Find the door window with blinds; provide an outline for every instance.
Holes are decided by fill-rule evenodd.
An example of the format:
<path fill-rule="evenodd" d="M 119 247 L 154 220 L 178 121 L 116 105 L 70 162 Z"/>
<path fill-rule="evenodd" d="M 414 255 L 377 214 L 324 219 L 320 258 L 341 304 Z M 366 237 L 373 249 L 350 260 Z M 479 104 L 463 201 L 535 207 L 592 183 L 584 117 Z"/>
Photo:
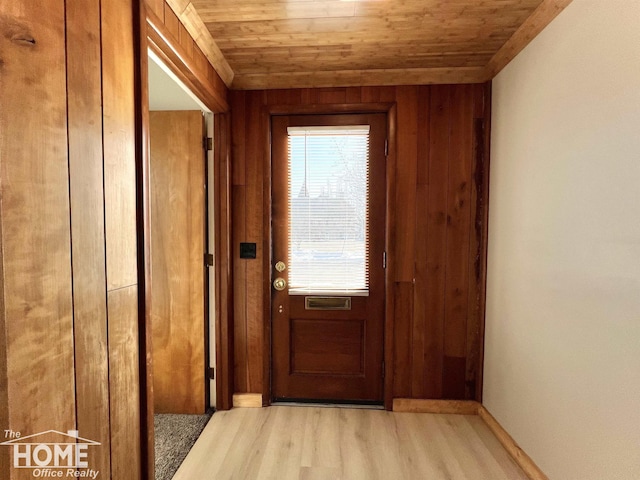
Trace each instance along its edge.
<path fill-rule="evenodd" d="M 369 287 L 368 256 L 369 131 L 369 125 L 288 127 L 288 189 L 289 211 L 288 218 L 289 240 L 288 262 L 290 294 L 333 294 L 368 295 Z"/>

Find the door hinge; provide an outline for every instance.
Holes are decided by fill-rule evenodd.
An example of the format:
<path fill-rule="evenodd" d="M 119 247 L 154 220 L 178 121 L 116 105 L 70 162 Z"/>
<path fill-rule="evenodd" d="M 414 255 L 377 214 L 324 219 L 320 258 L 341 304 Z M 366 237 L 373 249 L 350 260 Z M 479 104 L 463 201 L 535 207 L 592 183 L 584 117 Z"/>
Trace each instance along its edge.
<path fill-rule="evenodd" d="M 205 266 L 209 267 L 214 265 L 214 257 L 212 254 L 206 253 L 205 252 L 204 258 L 205 262 Z"/>
<path fill-rule="evenodd" d="M 203 140 L 203 148 L 207 151 L 212 151 L 213 149 L 213 138 L 211 137 L 204 137 Z"/>
<path fill-rule="evenodd" d="M 214 367 L 210 367 L 209 370 L 209 377 L 211 380 L 215 379 L 215 369 Z"/>
<path fill-rule="evenodd" d="M 383 256 L 382 263 L 383 269 L 386 269 L 387 267 L 387 256 L 386 251 L 383 251 Z"/>
<path fill-rule="evenodd" d="M 388 139 L 385 139 L 385 144 L 384 148 L 385 156 L 388 156 Z"/>
<path fill-rule="evenodd" d="M 385 362 L 383 359 L 382 364 L 382 377 L 384 380 L 385 376 Z"/>

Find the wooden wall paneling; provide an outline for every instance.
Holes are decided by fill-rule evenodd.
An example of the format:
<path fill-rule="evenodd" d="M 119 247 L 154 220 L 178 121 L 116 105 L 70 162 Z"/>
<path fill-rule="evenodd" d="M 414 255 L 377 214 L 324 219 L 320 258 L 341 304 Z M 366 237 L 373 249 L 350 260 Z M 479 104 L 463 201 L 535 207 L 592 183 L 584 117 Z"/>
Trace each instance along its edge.
<path fill-rule="evenodd" d="M 463 399 L 465 394 L 464 383 L 466 364 L 466 324 L 468 312 L 468 264 L 471 218 L 470 202 L 471 178 L 471 168 L 473 153 L 473 119 L 474 109 L 473 86 L 464 85 L 450 90 L 451 108 L 450 141 L 446 228 L 447 242 L 445 265 L 446 276 L 445 285 L 444 348 L 443 381 L 443 397 L 450 399 Z"/>
<path fill-rule="evenodd" d="M 319 89 L 309 88 L 301 88 L 302 103 L 308 105 L 313 105 L 318 103 Z"/>
<path fill-rule="evenodd" d="M 396 87 L 392 86 L 380 86 L 379 89 L 380 102 L 395 102 L 396 100 L 397 91 Z"/>
<path fill-rule="evenodd" d="M 394 346 L 393 397 L 409 397 L 411 394 L 411 368 L 412 354 L 411 350 L 412 340 L 412 319 L 414 295 L 414 286 L 412 281 L 406 282 L 395 282 L 394 301 Z"/>
<path fill-rule="evenodd" d="M 387 254 L 387 262 L 385 274 L 385 294 L 386 300 L 385 304 L 384 357 L 384 406 L 388 411 L 393 407 L 395 368 L 394 362 L 395 354 L 395 338 L 394 334 L 395 322 L 395 260 L 393 255 Z M 395 252 L 396 234 L 396 208 L 395 204 L 396 194 L 397 152 L 397 106 L 394 102 L 389 109 L 387 116 L 387 131 L 388 145 L 387 160 L 386 222 L 386 252 Z M 364 99 L 364 93 L 361 89 L 361 99 Z"/>
<path fill-rule="evenodd" d="M 411 372 L 411 397 L 424 398 L 429 394 L 427 388 L 428 382 L 427 378 L 434 372 L 431 368 L 427 368 L 427 333 L 433 334 L 427 331 L 428 320 L 427 315 L 427 303 L 429 296 L 427 288 L 429 275 L 427 261 L 428 246 L 426 240 L 429 234 L 429 230 L 426 215 L 418 213 L 416 221 L 415 279 L 412 318 L 412 331 L 411 344 L 406 346 L 412 351 Z M 416 205 L 417 212 L 428 212 L 429 188 L 427 184 L 417 184 Z"/>
<path fill-rule="evenodd" d="M 416 217 L 415 278 L 413 321 L 413 342 L 411 347 L 413 355 L 412 362 L 412 380 L 411 393 L 412 397 L 422 398 L 426 395 L 425 378 L 428 374 L 425 368 L 426 362 L 425 352 L 426 305 L 428 295 L 427 288 L 427 246 L 425 240 L 428 236 L 428 226 L 427 217 L 423 214 L 428 211 L 429 136 L 430 86 L 419 86 L 418 90 L 417 109 L 417 162 Z"/>
<path fill-rule="evenodd" d="M 375 86 L 384 85 L 388 86 L 403 85 L 434 84 L 461 84 L 482 82 L 486 80 L 486 69 L 480 66 L 449 68 L 445 67 L 385 69 L 365 70 L 313 71 L 262 73 L 245 73 L 233 77 L 232 88 L 240 90 L 252 90 L 276 88 L 323 88 L 356 86 Z"/>
<path fill-rule="evenodd" d="M 231 116 L 232 152 L 232 162 L 233 166 L 232 173 L 233 177 L 232 182 L 233 186 L 246 184 L 245 173 L 245 166 L 246 162 L 245 147 L 246 140 L 251 133 L 246 132 L 246 92 L 240 91 L 231 91 L 230 94 L 232 107 Z"/>
<path fill-rule="evenodd" d="M 394 320 L 395 355 L 394 368 L 394 397 L 407 397 L 411 395 L 412 352 L 413 336 L 414 266 L 416 211 L 415 197 L 416 193 L 417 147 L 417 87 L 398 87 L 396 91 L 398 124 L 396 154 L 396 163 L 395 232 L 395 241 L 394 252 L 389 252 L 394 258 L 394 280 L 396 282 Z"/>
<path fill-rule="evenodd" d="M 474 145 L 472 168 L 471 214 L 472 226 L 469 249 L 469 294 L 467 324 L 465 396 L 482 402 L 482 386 L 484 343 L 484 325 L 486 274 L 486 257 L 488 230 L 489 160 L 491 111 L 491 82 L 475 86 Z"/>
<path fill-rule="evenodd" d="M 180 44 L 184 50 L 187 58 L 189 59 L 193 59 L 194 51 L 197 47 L 195 43 L 190 35 L 182 23 L 179 23 L 179 40 Z M 215 72 L 212 67 L 207 69 L 207 76 L 210 80 L 214 80 L 210 72 Z"/>
<path fill-rule="evenodd" d="M 100 30 L 100 2 L 96 0 L 67 0 L 66 5 L 68 138 L 73 280 L 75 367 L 77 429 L 83 437 L 99 442 L 102 446 L 91 453 L 91 466 L 105 478 L 110 478 L 109 385 L 108 370 L 105 241 L 102 139 L 101 38 L 94 33 Z"/>
<path fill-rule="evenodd" d="M 127 286 L 107 293 L 109 320 L 108 326 L 109 344 L 109 369 L 111 433 L 111 478 L 136 480 L 141 478 L 140 433 L 140 408 L 138 362 L 138 304 L 137 285 Z"/>
<path fill-rule="evenodd" d="M 375 103 L 381 101 L 381 91 L 380 87 L 372 86 L 362 86 L 357 88 L 360 90 L 361 100 L 364 103 Z"/>
<path fill-rule="evenodd" d="M 346 103 L 346 88 L 329 88 L 325 89 L 320 89 L 318 93 L 318 103 L 325 104 L 341 104 Z"/>
<path fill-rule="evenodd" d="M 138 274 L 138 229 L 136 170 L 136 110 L 136 79 L 138 67 L 135 61 L 135 44 L 140 40 L 133 35 L 138 27 L 135 23 L 133 4 L 127 0 L 101 2 L 103 93 L 103 123 L 106 257 L 109 354 L 109 371 L 111 438 L 111 478 L 141 478 L 140 387 L 138 346 L 139 308 L 137 292 Z"/>
<path fill-rule="evenodd" d="M 178 16 L 182 15 L 190 3 L 192 3 L 191 0 L 165 0 L 171 7 Z"/>
<path fill-rule="evenodd" d="M 450 98 L 451 86 L 432 86 L 430 104 L 428 191 L 426 203 L 426 213 L 425 218 L 427 235 L 421 248 L 426 248 L 426 271 L 425 292 L 427 292 L 425 319 L 425 392 L 426 398 L 442 398 L 442 380 L 444 340 L 444 311 L 446 236 L 446 216 L 449 158 Z"/>
<path fill-rule="evenodd" d="M 345 102 L 349 104 L 362 103 L 361 94 L 361 87 L 347 87 L 345 90 Z"/>
<path fill-rule="evenodd" d="M 214 239 L 215 245 L 216 267 L 215 276 L 216 300 L 215 304 L 216 332 L 216 389 L 217 393 L 216 404 L 216 410 L 229 410 L 232 406 L 232 396 L 234 392 L 233 375 L 234 358 L 233 343 L 233 280 L 232 276 L 233 260 L 233 254 L 231 215 L 231 175 L 230 154 L 231 146 L 230 113 L 216 115 L 214 121 L 214 170 L 215 188 L 217 192 L 215 204 L 216 235 Z"/>
<path fill-rule="evenodd" d="M 482 401 L 485 324 L 487 275 L 487 260 L 490 188 L 491 131 L 492 87 L 492 81 L 484 83 L 484 116 L 483 127 L 484 141 L 482 169 L 478 169 L 482 176 L 482 191 L 478 198 L 479 203 L 482 207 L 479 211 L 477 218 L 482 225 L 481 230 L 481 242 L 479 250 L 480 260 L 480 266 L 478 288 L 478 295 L 479 299 L 478 314 L 479 331 L 478 335 L 479 351 L 477 358 L 478 366 L 478 380 L 476 384 L 476 396 L 478 401 Z"/>
<path fill-rule="evenodd" d="M 262 119 L 263 126 L 255 123 L 261 114 L 257 105 L 263 104 L 272 114 L 311 113 L 348 110 L 358 104 L 330 103 L 342 100 L 375 105 L 398 101 L 390 110 L 391 143 L 388 170 L 389 180 L 387 248 L 392 249 L 388 259 L 388 293 L 387 316 L 394 331 L 388 330 L 385 346 L 387 358 L 385 403 L 390 407 L 393 396 L 436 399 L 448 396 L 472 398 L 464 393 L 466 377 L 479 371 L 477 360 L 468 353 L 472 331 L 464 312 L 469 311 L 469 276 L 472 191 L 470 174 L 473 148 L 473 108 L 477 87 L 445 85 L 439 86 L 334 88 L 232 92 L 233 165 L 239 169 L 234 173 L 234 257 L 237 256 L 237 243 L 248 237 L 249 223 L 259 221 L 253 214 L 260 199 L 255 190 L 264 189 L 263 210 L 268 209 L 268 183 L 257 184 L 251 180 L 258 170 L 252 163 L 268 157 L 268 152 L 254 154 L 254 136 L 261 137 L 266 145 L 268 119 Z M 265 245 L 262 271 L 264 284 L 255 300 L 248 285 L 251 261 L 234 260 L 235 312 L 244 319 L 235 325 L 235 346 L 244 350 L 235 354 L 236 367 L 245 371 L 236 374 L 236 392 L 255 392 L 248 388 L 258 373 L 259 365 L 250 365 L 252 318 L 248 311 L 255 311 L 263 328 L 270 317 L 251 306 L 270 303 L 266 279 L 271 275 Z M 267 330 L 263 330 L 263 371 L 262 394 L 268 390 L 267 366 L 269 361 Z M 262 216 L 263 242 L 269 235 L 269 224 Z M 449 335 L 449 351 L 455 355 L 445 355 L 445 330 Z M 444 370 L 455 373 L 446 377 L 450 382 L 443 391 Z M 462 248 L 467 250 L 460 259 L 454 257 Z M 450 161 L 467 163 L 456 165 L 450 173 Z M 447 282 L 448 269 L 456 270 Z M 454 320 L 445 326 L 445 315 Z M 458 139 L 458 130 L 468 137 Z M 394 140 L 393 131 L 397 131 L 397 146 Z M 450 236 L 448 231 L 455 227 L 457 231 Z M 465 267 L 463 279 L 460 273 L 463 263 Z"/>
<path fill-rule="evenodd" d="M 301 102 L 301 90 L 269 90 L 266 92 L 267 96 L 267 104 L 271 106 L 276 105 L 299 105 Z"/>
<path fill-rule="evenodd" d="M 208 65 L 208 75 L 209 81 L 215 91 L 227 91 L 227 88 L 223 81 L 217 73 L 213 67 L 214 66 Z M 198 46 L 194 44 L 193 50 Z"/>
<path fill-rule="evenodd" d="M 247 93 L 246 114 L 246 131 L 251 133 L 247 139 L 246 152 L 247 159 L 252 159 L 246 163 L 245 223 L 245 242 L 256 242 L 256 259 L 246 260 L 247 275 L 246 279 L 247 303 L 246 308 L 248 361 L 249 365 L 247 384 L 248 393 L 263 393 L 263 362 L 266 354 L 263 350 L 264 342 L 263 336 L 265 320 L 263 290 L 265 286 L 264 278 L 268 278 L 268 272 L 264 272 L 264 265 L 263 260 L 269 253 L 264 251 L 263 241 L 265 233 L 263 227 L 264 215 L 270 214 L 263 211 L 264 203 L 263 191 L 264 185 L 263 177 L 265 168 L 264 153 L 264 141 L 266 133 L 262 111 L 266 94 L 260 91 Z"/>
<path fill-rule="evenodd" d="M 396 86 L 363 86 L 359 87 L 362 103 L 373 103 L 396 102 Z"/>
<path fill-rule="evenodd" d="M 468 292 L 466 322 L 465 356 L 466 360 L 465 371 L 465 398 L 476 400 L 476 386 L 478 365 L 477 358 L 479 351 L 479 341 L 473 337 L 479 332 L 478 297 L 478 281 L 476 276 L 479 272 L 480 260 L 481 225 L 478 221 L 478 195 L 482 188 L 478 188 L 476 171 L 482 164 L 483 147 L 480 143 L 484 141 L 483 127 L 483 91 L 474 86 L 474 102 L 473 125 L 472 131 L 473 141 L 470 176 L 470 213 L 471 217 L 470 224 L 469 247 L 467 271 L 468 281 Z"/>
<path fill-rule="evenodd" d="M 418 138 L 417 153 L 417 185 L 428 185 L 430 140 L 430 112 L 431 90 L 431 86 L 418 86 L 417 113 L 417 134 Z"/>
<path fill-rule="evenodd" d="M 152 298 L 149 307 L 151 318 L 154 373 L 154 405 L 157 413 L 180 413 L 201 414 L 205 413 L 205 355 L 203 337 L 205 316 L 204 307 L 205 288 L 203 270 L 203 254 L 205 250 L 205 169 L 202 145 L 203 132 L 201 111 L 167 111 L 149 113 L 151 193 L 151 206 Z"/>
<path fill-rule="evenodd" d="M 136 101 L 134 94 L 133 21 L 131 3 L 126 0 L 114 0 L 101 3 L 102 15 L 102 45 L 104 136 L 105 214 L 106 231 L 107 285 L 109 290 L 137 284 L 136 190 L 135 151 L 135 115 Z"/>
<path fill-rule="evenodd" d="M 0 112 L 0 177 L 3 278 L 2 283 L 3 333 L 7 363 L 1 368 L 2 382 L 0 416 L 7 420 L 3 428 L 21 432 L 23 436 L 55 428 L 62 431 L 75 429 L 76 424 L 69 203 L 66 108 L 65 43 L 65 18 L 64 3 L 52 1 L 34 3 L 4 2 L 0 4 L 0 51 L 1 61 L 0 97 L 2 101 Z M 14 479 L 32 478 L 31 471 L 7 468 L 3 452 L 2 468 L 3 478 Z"/>
<path fill-rule="evenodd" d="M 164 12 L 166 4 L 164 0 L 146 0 L 147 9 L 152 12 L 164 21 Z"/>
<path fill-rule="evenodd" d="M 201 73 L 205 73 L 206 79 L 209 76 L 206 74 L 207 70 L 208 61 L 204 53 L 199 49 L 194 49 L 193 54 L 193 60 L 195 64 L 197 71 Z"/>
<path fill-rule="evenodd" d="M 416 207 L 417 143 L 417 124 L 418 92 L 415 86 L 397 86 L 398 122 L 401 127 L 398 131 L 397 147 L 396 208 L 396 227 L 397 233 L 395 249 L 395 281 L 400 282 L 414 282 Z"/>
<path fill-rule="evenodd" d="M 164 3 L 164 25 L 169 33 L 181 44 L 180 39 L 180 21 L 168 4 Z"/>
<path fill-rule="evenodd" d="M 246 235 L 245 213 L 246 203 L 246 187 L 233 185 L 232 192 L 233 258 L 233 307 L 234 329 L 233 333 L 234 343 L 234 378 L 235 392 L 245 393 L 249 392 L 249 377 L 247 311 L 247 303 L 248 293 L 246 288 L 247 270 L 247 259 L 240 259 L 239 243 L 245 241 Z"/>
<path fill-rule="evenodd" d="M 231 114 L 232 130 L 232 224 L 233 228 L 232 239 L 233 288 L 234 294 L 233 314 L 234 320 L 234 378 L 235 392 L 248 392 L 247 309 L 246 305 L 247 301 L 246 281 L 247 275 L 247 260 L 239 258 L 239 243 L 246 240 L 246 223 L 245 219 L 246 197 L 246 177 L 245 173 L 246 153 L 246 140 L 249 135 L 246 130 L 246 92 L 238 92 L 232 91 L 230 95 L 232 106 Z"/>

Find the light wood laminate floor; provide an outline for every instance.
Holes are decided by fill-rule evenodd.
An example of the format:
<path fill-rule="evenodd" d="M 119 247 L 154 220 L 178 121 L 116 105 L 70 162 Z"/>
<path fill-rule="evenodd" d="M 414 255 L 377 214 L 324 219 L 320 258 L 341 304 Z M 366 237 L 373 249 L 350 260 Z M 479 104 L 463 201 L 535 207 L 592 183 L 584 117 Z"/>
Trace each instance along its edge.
<path fill-rule="evenodd" d="M 173 480 L 222 480 L 226 479 L 249 480 L 259 479 L 288 480 L 403 480 L 410 479 L 433 480 L 527 480 L 526 476 L 512 460 L 480 418 L 475 416 L 408 413 L 395 413 L 377 410 L 311 407 L 274 406 L 266 408 L 247 408 L 215 413 L 175 476 Z"/>

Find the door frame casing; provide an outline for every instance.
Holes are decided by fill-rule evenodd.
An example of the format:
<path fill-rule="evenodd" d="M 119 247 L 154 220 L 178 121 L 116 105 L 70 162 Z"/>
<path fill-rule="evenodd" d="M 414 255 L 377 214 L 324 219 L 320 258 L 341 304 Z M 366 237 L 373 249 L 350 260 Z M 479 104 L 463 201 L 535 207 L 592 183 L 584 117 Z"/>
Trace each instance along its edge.
<path fill-rule="evenodd" d="M 263 108 L 261 122 L 267 129 L 264 155 L 265 163 L 263 171 L 263 211 L 270 213 L 263 216 L 263 231 L 267 233 L 263 239 L 263 271 L 271 273 L 265 276 L 263 288 L 264 322 L 263 327 L 264 351 L 269 353 L 263 356 L 263 366 L 264 390 L 262 394 L 262 403 L 264 407 L 271 404 L 272 392 L 272 317 L 271 266 L 273 262 L 272 255 L 272 181 L 271 174 L 272 162 L 271 141 L 272 137 L 271 126 L 271 117 L 282 115 L 323 115 L 381 113 L 386 115 L 388 150 L 386 160 L 386 200 L 385 239 L 386 267 L 384 275 L 385 281 L 385 303 L 383 353 L 384 369 L 384 408 L 391 411 L 393 402 L 394 308 L 394 264 L 392 252 L 395 248 L 395 198 L 397 102 L 377 103 L 334 104 L 320 105 L 272 105 Z"/>
<path fill-rule="evenodd" d="M 217 409 L 226 410 L 232 407 L 233 379 L 233 346 L 231 328 L 232 320 L 229 306 L 233 304 L 232 291 L 228 286 L 231 278 L 230 191 L 230 146 L 225 143 L 230 141 L 229 108 L 226 96 L 210 88 L 211 82 L 198 73 L 196 64 L 189 57 L 180 43 L 167 29 L 162 19 L 153 13 L 144 0 L 134 2 L 134 21 L 136 76 L 134 84 L 136 91 L 136 175 L 139 301 L 138 315 L 140 386 L 141 478 L 154 478 L 154 426 L 151 326 L 148 307 L 151 301 L 150 240 L 150 196 L 148 88 L 148 51 L 152 50 L 181 82 L 216 116 L 214 123 L 214 208 L 215 254 L 219 261 L 215 265 L 215 295 L 214 299 L 216 340 L 215 350 L 216 362 L 216 397 Z"/>
<path fill-rule="evenodd" d="M 142 143 L 142 162 L 147 168 L 141 182 L 148 184 L 148 166 L 149 162 L 148 139 L 149 124 L 144 105 L 148 104 L 148 78 L 147 51 L 151 50 L 192 93 L 212 112 L 214 129 L 213 173 L 213 183 L 208 185 L 214 191 L 213 210 L 209 212 L 212 225 L 209 231 L 214 231 L 213 246 L 210 238 L 208 247 L 213 247 L 216 260 L 214 267 L 214 295 L 209 295 L 213 300 L 213 309 L 215 313 L 215 350 L 209 353 L 215 356 L 216 410 L 228 410 L 232 407 L 233 379 L 233 344 L 230 325 L 232 321 L 229 314 L 229 305 L 233 304 L 230 289 L 223 286 L 229 284 L 230 272 L 230 253 L 231 245 L 229 219 L 230 163 L 228 147 L 225 142 L 229 142 L 228 100 L 208 87 L 209 83 L 198 73 L 196 65 L 188 57 L 179 43 L 174 43 L 162 20 L 142 3 L 140 62 L 142 66 L 140 76 L 141 92 L 139 101 L 142 107 L 141 129 L 143 138 Z M 149 234 L 149 220 L 147 217 L 141 229 L 147 242 Z M 146 356 L 150 358 L 151 342 L 150 333 L 144 335 L 147 337 Z M 151 359 L 147 358 L 147 378 L 151 379 Z M 148 310 L 145 314 L 146 329 L 150 331 Z M 148 206 L 149 194 L 145 192 L 143 200 Z M 152 399 L 152 389 L 146 387 L 147 396 Z M 145 302 L 150 303 L 150 291 Z M 210 389 L 208 380 L 206 389 Z M 144 275 L 148 275 L 147 268 Z M 150 276 L 146 282 L 150 283 Z M 209 364 L 204 367 L 208 370 Z"/>

